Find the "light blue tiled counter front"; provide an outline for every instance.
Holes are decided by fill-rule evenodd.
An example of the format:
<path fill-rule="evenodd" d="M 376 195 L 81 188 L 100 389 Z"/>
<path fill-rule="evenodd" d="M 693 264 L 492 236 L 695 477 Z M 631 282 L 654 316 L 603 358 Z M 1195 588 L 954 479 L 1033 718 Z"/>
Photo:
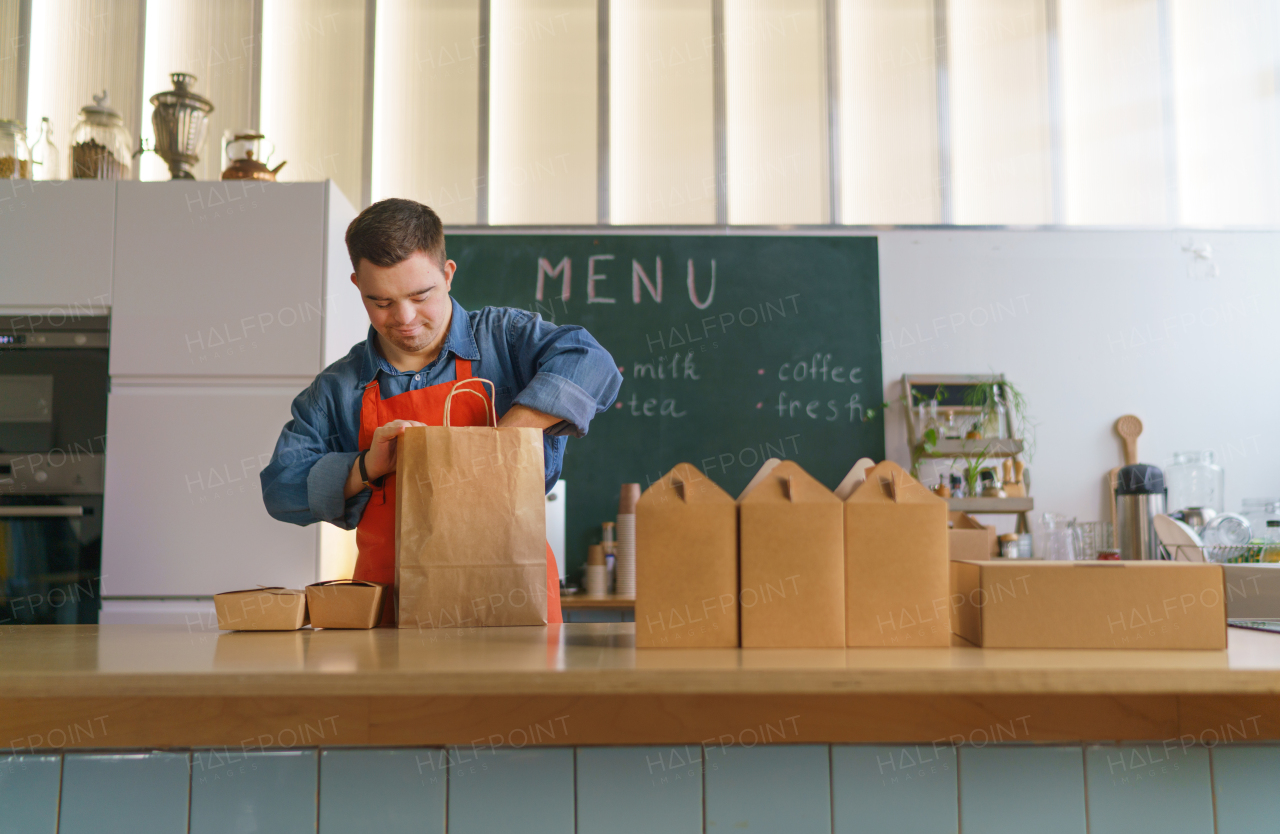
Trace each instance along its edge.
<path fill-rule="evenodd" d="M 38 751 L 0 758 L 0 834 L 209 834 L 216 832 L 291 834 L 409 834 L 475 834 L 512 830 L 525 834 L 689 834 L 746 831 L 797 834 L 952 834 L 1034 832 L 1038 834 L 1255 834 L 1280 830 L 1280 744 L 1189 746 L 1170 740 L 1120 745 L 798 745 L 540 748 L 362 749 L 68 753 Z"/>
<path fill-rule="evenodd" d="M 0 758 L 0 834 L 53 834 L 57 826 L 58 799 L 61 779 L 62 758 L 58 754 L 46 755 L 16 755 Z"/>

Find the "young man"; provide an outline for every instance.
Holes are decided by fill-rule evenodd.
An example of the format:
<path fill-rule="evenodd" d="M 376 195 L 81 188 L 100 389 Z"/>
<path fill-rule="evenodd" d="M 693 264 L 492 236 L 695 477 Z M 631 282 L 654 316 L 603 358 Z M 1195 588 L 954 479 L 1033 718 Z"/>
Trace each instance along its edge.
<path fill-rule="evenodd" d="M 457 264 L 447 259 L 442 222 L 430 208 L 410 200 L 388 199 L 368 207 L 349 225 L 345 238 L 354 270 L 351 279 L 360 292 L 371 323 L 367 339 L 321 373 L 293 402 L 291 416 L 261 477 L 265 506 L 274 519 L 304 525 L 323 520 L 356 532 L 359 552 L 354 578 L 392 584 L 395 580 L 394 502 L 387 493 L 394 485 L 397 441 L 409 426 L 442 425 L 444 400 L 457 381 L 477 377 L 493 382 L 500 426 L 540 428 L 544 433 L 545 478 L 548 491 L 559 477 L 567 435 L 584 436 L 592 418 L 613 403 L 622 381 L 615 362 L 590 334 L 578 326 L 553 326 L 532 313 L 517 309 L 488 307 L 468 313 L 449 295 Z M 548 547 L 548 621 L 561 622 L 556 565 Z M 393 608 L 388 604 L 383 622 L 390 625 Z"/>

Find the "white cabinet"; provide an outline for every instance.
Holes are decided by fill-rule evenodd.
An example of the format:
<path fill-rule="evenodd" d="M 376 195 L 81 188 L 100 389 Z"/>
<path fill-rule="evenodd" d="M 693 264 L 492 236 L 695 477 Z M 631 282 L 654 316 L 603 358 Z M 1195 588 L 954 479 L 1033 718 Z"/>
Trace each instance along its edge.
<path fill-rule="evenodd" d="M 186 376 L 190 377 L 313 376 L 321 369 L 324 277 L 329 241 L 326 196 L 329 183 L 266 183 L 231 181 L 227 182 L 121 182 L 118 187 L 112 329 L 111 372 L 113 376 Z"/>
<path fill-rule="evenodd" d="M 304 528 L 274 520 L 265 511 L 258 477 L 289 414 L 290 403 L 301 387 L 189 386 L 115 386 L 109 398 L 102 573 L 103 595 L 109 597 L 148 597 L 201 596 L 260 584 L 300 587 L 316 579 L 318 527 Z"/>
<path fill-rule="evenodd" d="M 111 303 L 112 279 L 112 256 L 116 183 L 112 181 L 35 182 L 20 180 L 0 180 L 0 305 L 6 308 L 33 307 L 32 313 L 52 316 L 102 314 Z"/>

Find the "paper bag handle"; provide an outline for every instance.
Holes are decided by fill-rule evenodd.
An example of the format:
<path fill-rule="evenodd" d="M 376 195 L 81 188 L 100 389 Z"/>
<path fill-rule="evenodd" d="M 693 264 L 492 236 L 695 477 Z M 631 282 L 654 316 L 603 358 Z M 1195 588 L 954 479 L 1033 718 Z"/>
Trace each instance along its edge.
<path fill-rule="evenodd" d="M 328 580 L 312 583 L 308 587 L 326 586 L 331 585 L 344 584 L 364 586 L 372 587 L 381 584 L 369 581 L 349 579 L 337 579 L 333 580 Z"/>
<path fill-rule="evenodd" d="M 488 385 L 493 392 L 487 402 L 488 406 L 487 415 L 491 420 L 491 426 L 497 428 L 497 422 L 495 401 L 496 393 L 493 382 L 482 378 L 475 377 L 455 382 L 446 398 L 444 406 L 444 427 L 451 427 L 451 405 L 454 395 L 459 392 L 466 393 L 479 397 L 484 400 L 483 390 L 479 392 L 469 388 L 460 387 L 467 382 L 476 381 Z M 490 425 L 487 421 L 486 426 Z"/>

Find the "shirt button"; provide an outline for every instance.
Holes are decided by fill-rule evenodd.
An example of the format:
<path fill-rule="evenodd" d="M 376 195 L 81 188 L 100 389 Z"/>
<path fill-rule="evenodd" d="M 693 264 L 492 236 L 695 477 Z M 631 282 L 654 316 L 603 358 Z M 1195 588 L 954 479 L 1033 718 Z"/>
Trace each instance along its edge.
<path fill-rule="evenodd" d="M 420 380 L 420 374 L 415 374 L 414 379 L 415 381 Z"/>

